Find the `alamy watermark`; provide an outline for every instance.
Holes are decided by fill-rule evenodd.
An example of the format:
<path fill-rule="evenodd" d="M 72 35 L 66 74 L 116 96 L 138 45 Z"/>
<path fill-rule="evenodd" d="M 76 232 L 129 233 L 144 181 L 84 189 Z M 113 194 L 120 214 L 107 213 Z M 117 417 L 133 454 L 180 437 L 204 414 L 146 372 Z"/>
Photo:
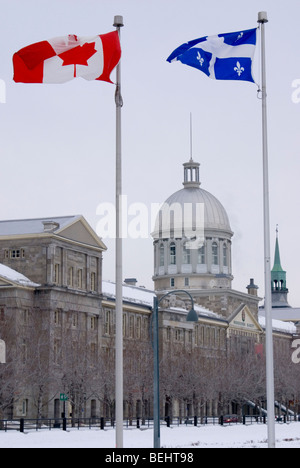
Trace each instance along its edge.
<path fill-rule="evenodd" d="M 2 79 L 0 79 L 0 104 L 5 104 L 6 102 L 6 84 L 4 80 Z"/>
<path fill-rule="evenodd" d="M 292 83 L 292 88 L 296 88 L 295 89 L 292 93 L 291 98 L 293 103 L 297 104 L 300 103 L 300 79 L 294 79 Z"/>
<path fill-rule="evenodd" d="M 184 238 L 187 240 L 186 245 L 186 249 L 197 249 L 203 246 L 204 238 L 204 203 L 174 203 L 169 205 L 168 203 L 152 203 L 148 206 L 141 202 L 136 202 L 129 204 L 127 195 L 120 196 L 120 212 L 122 229 L 121 236 L 124 239 L 147 239 L 151 236 L 154 240 L 170 238 Z M 116 206 L 109 202 L 99 203 L 95 213 L 100 217 L 96 227 L 97 234 L 103 239 L 114 239 L 116 236 Z"/>
<path fill-rule="evenodd" d="M 297 339 L 292 342 L 292 348 L 295 348 L 295 350 L 292 354 L 292 356 L 291 358 L 293 363 L 295 364 L 299 364 L 300 362 L 300 339 Z"/>

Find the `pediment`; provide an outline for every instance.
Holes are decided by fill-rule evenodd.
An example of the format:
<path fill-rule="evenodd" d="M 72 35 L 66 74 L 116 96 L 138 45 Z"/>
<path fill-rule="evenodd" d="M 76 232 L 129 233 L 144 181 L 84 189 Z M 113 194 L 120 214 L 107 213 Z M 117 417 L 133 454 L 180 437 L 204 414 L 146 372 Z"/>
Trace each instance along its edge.
<path fill-rule="evenodd" d="M 14 281 L 0 276 L 0 289 L 3 288 L 10 288 L 21 287 L 23 286 Z"/>
<path fill-rule="evenodd" d="M 6 286 L 13 286 L 13 283 L 12 282 L 5 279 L 0 276 L 0 287 L 4 286 L 8 287 Z"/>
<path fill-rule="evenodd" d="M 72 223 L 56 231 L 55 234 L 73 241 L 90 246 L 95 247 L 102 250 L 106 250 L 106 246 L 89 225 L 86 220 L 82 217 L 75 219 Z"/>
<path fill-rule="evenodd" d="M 232 328 L 246 331 L 251 332 L 263 332 L 263 331 L 258 322 L 253 315 L 249 309 L 247 305 L 242 304 L 229 318 L 229 327 Z"/>
<path fill-rule="evenodd" d="M 39 284 L 33 282 L 22 274 L 0 263 L 0 288 L 10 288 L 8 287 L 16 288 L 14 287 L 23 288 L 29 288 L 31 289 L 40 286 Z"/>

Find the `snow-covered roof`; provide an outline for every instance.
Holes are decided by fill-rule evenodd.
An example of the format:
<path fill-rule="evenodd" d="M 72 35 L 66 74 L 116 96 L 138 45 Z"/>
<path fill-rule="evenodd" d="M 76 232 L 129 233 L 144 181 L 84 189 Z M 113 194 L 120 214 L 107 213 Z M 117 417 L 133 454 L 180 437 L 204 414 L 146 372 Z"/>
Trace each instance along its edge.
<path fill-rule="evenodd" d="M 155 295 L 154 291 L 151 291 L 141 287 L 132 286 L 123 284 L 122 288 L 123 296 L 123 300 L 126 301 L 151 307 L 153 306 L 153 299 Z M 108 281 L 102 281 L 102 292 L 104 297 L 112 298 L 114 299 L 116 294 L 115 291 L 115 283 Z"/>
<path fill-rule="evenodd" d="M 206 316 L 212 318 L 220 319 L 224 321 L 225 320 L 227 320 L 224 317 L 206 308 L 197 304 L 195 304 L 194 307 L 195 311 L 200 315 L 202 316 Z"/>
<path fill-rule="evenodd" d="M 35 234 L 39 234 L 44 232 L 44 222 L 52 222 L 57 223 L 57 230 L 60 230 L 81 217 L 80 214 L 76 216 L 55 217 L 47 218 L 29 219 L 0 221 L 0 236 L 13 235 Z"/>
<path fill-rule="evenodd" d="M 14 270 L 9 267 L 2 264 L 0 264 L 0 277 L 17 284 L 21 286 L 30 287 L 36 287 L 41 286 L 38 284 L 33 282 L 25 276 L 22 274 Z"/>
<path fill-rule="evenodd" d="M 194 304 L 194 309 L 198 315 L 199 317 L 206 318 L 210 318 L 218 320 L 226 321 L 226 319 L 222 316 L 204 307 L 197 304 Z M 176 306 L 170 306 L 169 305 L 168 310 L 181 313 L 187 315 L 189 311 L 185 308 Z"/>
<path fill-rule="evenodd" d="M 273 319 L 272 320 L 272 327 L 273 331 L 279 331 L 292 334 L 296 333 L 296 326 L 291 322 L 287 322 L 279 320 Z M 266 320 L 264 316 L 259 316 L 259 323 L 262 328 L 265 329 L 266 324 Z"/>
<path fill-rule="evenodd" d="M 276 308 L 272 307 L 272 317 L 277 320 L 296 322 L 296 321 L 300 321 L 300 308 L 288 307 L 280 307 Z M 265 311 L 263 307 L 259 309 L 259 315 L 265 317 Z"/>

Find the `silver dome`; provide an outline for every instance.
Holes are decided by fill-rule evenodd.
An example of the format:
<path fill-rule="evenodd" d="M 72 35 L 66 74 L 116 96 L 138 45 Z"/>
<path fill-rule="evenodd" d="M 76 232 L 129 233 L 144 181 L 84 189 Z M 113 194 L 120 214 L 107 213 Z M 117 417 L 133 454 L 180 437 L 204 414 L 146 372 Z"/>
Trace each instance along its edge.
<path fill-rule="evenodd" d="M 152 234 L 153 239 L 172 238 L 181 238 L 185 237 L 190 238 L 201 238 L 204 234 L 203 230 L 206 231 L 206 236 L 217 235 L 216 231 L 222 232 L 221 237 L 231 238 L 233 234 L 226 211 L 217 198 L 205 190 L 200 188 L 199 163 L 195 162 L 192 159 L 188 162 L 183 164 L 184 168 L 184 188 L 174 193 L 165 201 L 160 210 L 156 219 L 155 230 Z"/>
<path fill-rule="evenodd" d="M 204 204 L 204 229 L 209 230 L 214 229 L 225 231 L 232 233 L 228 216 L 225 209 L 218 199 L 210 193 L 203 189 L 189 187 L 178 191 L 171 195 L 164 203 L 170 206 L 176 203 L 180 204 L 183 208 L 185 204 L 195 204 L 200 203 Z"/>

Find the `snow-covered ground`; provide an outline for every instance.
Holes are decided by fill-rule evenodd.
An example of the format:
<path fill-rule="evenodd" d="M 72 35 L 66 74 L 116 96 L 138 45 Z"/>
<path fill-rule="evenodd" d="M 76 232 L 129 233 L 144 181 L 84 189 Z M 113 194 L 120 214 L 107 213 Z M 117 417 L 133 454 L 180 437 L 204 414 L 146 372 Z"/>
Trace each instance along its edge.
<path fill-rule="evenodd" d="M 267 426 L 260 424 L 228 426 L 175 427 L 169 428 L 161 427 L 161 447 L 177 449 L 200 448 L 267 448 Z M 64 432 L 58 429 L 31 431 L 23 434 L 16 431 L 0 432 L 0 448 L 115 448 L 115 431 L 111 429 L 104 430 L 74 429 Z M 300 448 L 300 423 L 293 423 L 289 424 L 276 424 L 276 448 Z M 124 429 L 124 448 L 153 448 L 153 429 L 129 429 Z"/>

